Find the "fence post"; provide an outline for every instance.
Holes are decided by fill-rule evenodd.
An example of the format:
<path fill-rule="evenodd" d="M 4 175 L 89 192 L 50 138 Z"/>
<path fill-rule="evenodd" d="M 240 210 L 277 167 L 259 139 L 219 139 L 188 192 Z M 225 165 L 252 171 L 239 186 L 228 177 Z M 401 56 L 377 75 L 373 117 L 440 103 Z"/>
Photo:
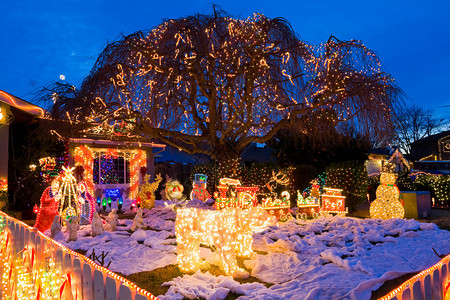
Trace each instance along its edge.
<path fill-rule="evenodd" d="M 31 234 L 30 230 L 26 229 L 24 232 L 24 245 L 26 245 L 30 244 L 30 232 Z M 34 249 L 34 245 L 32 245 L 33 247 Z"/>
<path fill-rule="evenodd" d="M 61 271 L 64 272 L 64 261 L 63 252 L 61 248 L 57 248 L 56 250 L 55 257 L 55 263 L 61 267 Z"/>
<path fill-rule="evenodd" d="M 93 273 L 91 267 L 88 263 L 84 263 L 83 266 L 83 299 L 86 300 L 94 300 L 93 291 Z"/>
<path fill-rule="evenodd" d="M 418 280 L 419 281 L 415 281 L 412 288 L 412 295 L 414 300 L 421 300 L 423 299 L 422 292 L 422 286 L 420 281 Z"/>
<path fill-rule="evenodd" d="M 129 287 L 123 284 L 121 284 L 119 288 L 119 300 L 133 300 L 131 291 Z"/>
<path fill-rule="evenodd" d="M 82 264 L 80 259 L 76 257 L 73 260 L 73 276 L 75 284 L 78 288 L 80 296 L 81 295 L 83 295 L 83 279 Z"/>
<path fill-rule="evenodd" d="M 439 269 L 435 269 L 433 273 L 433 288 L 432 286 L 433 294 L 433 298 L 436 299 L 443 299 L 442 284 L 442 278 Z"/>
<path fill-rule="evenodd" d="M 410 287 L 406 289 L 402 292 L 401 299 L 404 300 L 410 300 L 412 299 L 411 295 L 411 291 Z"/>
<path fill-rule="evenodd" d="M 424 299 L 432 299 L 433 289 L 432 283 L 431 276 L 430 274 L 427 274 L 424 279 L 423 283 Z"/>
<path fill-rule="evenodd" d="M 94 270 L 94 294 L 95 300 L 101 300 L 105 299 L 105 284 L 102 272 L 98 270 Z"/>
<path fill-rule="evenodd" d="M 107 275 L 105 284 L 106 292 L 106 300 L 117 300 L 117 289 L 116 280 L 113 278 Z"/>
<path fill-rule="evenodd" d="M 135 300 L 146 300 L 149 299 L 145 296 L 137 293 L 135 297 Z"/>
<path fill-rule="evenodd" d="M 73 268 L 72 255 L 69 253 L 65 253 L 64 256 L 64 272 L 73 272 Z"/>

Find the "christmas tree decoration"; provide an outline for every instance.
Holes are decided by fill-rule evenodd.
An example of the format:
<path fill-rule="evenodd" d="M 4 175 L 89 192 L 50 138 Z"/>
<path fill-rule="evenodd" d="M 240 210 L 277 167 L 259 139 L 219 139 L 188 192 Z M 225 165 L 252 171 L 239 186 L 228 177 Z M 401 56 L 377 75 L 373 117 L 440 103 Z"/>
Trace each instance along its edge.
<path fill-rule="evenodd" d="M 193 186 L 193 188 L 190 195 L 190 199 L 193 200 L 199 200 L 204 202 L 209 199 L 211 198 L 211 196 L 207 190 L 207 182 L 208 176 L 206 175 L 198 173 L 194 175 Z"/>
<path fill-rule="evenodd" d="M 159 184 L 160 183 L 162 179 L 160 175 L 161 174 L 157 174 L 155 178 L 155 181 L 151 183 L 149 182 L 150 178 L 150 174 L 146 174 L 144 177 L 143 183 L 140 187 L 139 194 L 138 192 L 138 196 L 140 199 L 142 208 L 145 208 L 150 209 L 154 206 L 155 198 L 155 192 L 158 188 Z"/>
<path fill-rule="evenodd" d="M 321 194 L 322 200 L 322 205 L 320 209 L 320 215 L 325 216 L 335 213 L 341 217 L 345 217 L 347 210 L 345 206 L 345 199 L 346 197 L 342 195 L 342 189 L 339 189 L 324 187 L 325 193 Z"/>
<path fill-rule="evenodd" d="M 395 184 L 396 180 L 396 175 L 393 173 L 382 172 L 380 176 L 380 184 L 376 191 L 376 199 L 371 203 L 370 210 L 370 216 L 373 218 L 379 218 L 384 220 L 394 218 L 403 218 L 405 213 L 404 207 L 400 201 L 400 192 L 398 188 Z"/>
<path fill-rule="evenodd" d="M 244 210 L 236 208 L 228 208 L 220 210 L 204 210 L 196 208 L 182 208 L 177 211 L 175 226 L 177 245 L 177 258 L 180 269 L 185 272 L 193 272 L 205 265 L 201 260 L 199 254 L 199 245 L 202 244 L 214 247 L 221 261 L 221 267 L 227 275 L 237 278 L 244 278 L 248 277 L 248 273 L 237 265 L 236 256 L 249 256 L 252 252 L 253 232 L 258 232 L 269 226 L 275 226 L 277 223 L 276 219 L 259 207 L 254 207 Z"/>
<path fill-rule="evenodd" d="M 59 200 L 59 212 L 60 216 L 64 219 L 71 216 L 79 216 L 79 212 L 81 211 L 81 207 L 82 203 L 78 200 L 78 192 L 76 180 L 73 174 L 74 167 L 71 168 L 63 166 L 63 175 L 59 190 L 56 196 L 56 199 Z"/>

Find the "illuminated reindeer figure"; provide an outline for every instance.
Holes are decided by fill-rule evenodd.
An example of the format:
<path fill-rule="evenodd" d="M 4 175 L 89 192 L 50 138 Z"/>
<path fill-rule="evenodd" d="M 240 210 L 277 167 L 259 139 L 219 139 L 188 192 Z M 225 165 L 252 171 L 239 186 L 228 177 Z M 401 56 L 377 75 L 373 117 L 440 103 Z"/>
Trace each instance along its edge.
<path fill-rule="evenodd" d="M 270 214 L 275 215 L 279 219 L 284 220 L 288 220 L 292 218 L 289 212 L 290 204 L 290 193 L 286 190 L 286 186 L 289 184 L 289 180 L 286 175 L 280 171 L 276 173 L 272 170 L 272 179 L 266 183 L 266 187 L 268 192 L 259 194 L 259 201 L 261 201 L 262 208 L 266 209 Z"/>
<path fill-rule="evenodd" d="M 260 198 L 262 197 L 263 203 L 268 200 L 275 201 L 276 199 L 280 199 L 284 202 L 289 201 L 290 195 L 286 188 L 289 183 L 289 178 L 288 180 L 287 175 L 280 171 L 276 173 L 272 170 L 272 176 L 271 180 L 266 183 L 266 187 L 268 192 L 259 194 Z"/>

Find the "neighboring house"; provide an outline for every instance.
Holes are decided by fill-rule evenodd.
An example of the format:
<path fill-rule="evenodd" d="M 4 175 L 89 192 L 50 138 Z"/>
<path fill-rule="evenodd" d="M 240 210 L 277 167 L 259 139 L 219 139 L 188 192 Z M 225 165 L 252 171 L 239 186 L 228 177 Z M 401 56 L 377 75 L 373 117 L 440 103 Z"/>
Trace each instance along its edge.
<path fill-rule="evenodd" d="M 10 127 L 16 124 L 27 124 L 35 122 L 38 118 L 42 117 L 44 113 L 43 109 L 28 102 L 3 91 L 0 89 L 0 191 L 8 191 L 8 162 L 10 157 L 9 152 L 10 144 L 12 140 Z M 0 208 L 4 205 L 0 203 Z"/>
<path fill-rule="evenodd" d="M 104 194 L 106 189 L 120 189 L 127 192 L 126 195 L 133 199 L 137 193 L 139 184 L 142 183 L 142 177 L 145 173 L 150 174 L 153 180 L 155 172 L 154 156 L 165 150 L 166 145 L 143 141 L 136 141 L 119 134 L 108 135 L 100 128 L 109 129 L 107 125 L 103 124 L 93 132 L 75 132 L 65 138 L 67 154 L 65 158 L 65 163 L 74 168 L 75 176 L 83 176 L 86 181 L 91 192 L 98 196 Z M 10 139 L 10 126 L 16 123 L 25 124 L 38 121 L 43 122 L 44 110 L 41 108 L 0 90 L 0 188 L 7 187 L 9 147 Z M 52 158 L 42 158 L 47 161 Z M 53 126 L 62 128 L 64 124 L 60 126 Z"/>
<path fill-rule="evenodd" d="M 402 153 L 400 152 L 398 148 L 394 149 L 395 148 L 374 148 L 369 150 L 368 160 L 366 162 L 366 168 L 369 175 L 379 173 L 383 171 L 387 163 L 391 163 L 395 165 L 394 171 L 397 172 L 405 171 L 409 171 L 410 167 L 409 166 L 409 162 L 404 158 Z"/>
<path fill-rule="evenodd" d="M 445 131 L 440 133 L 432 135 L 412 143 L 411 146 L 411 156 L 414 161 L 433 160 L 450 160 L 450 131 Z"/>

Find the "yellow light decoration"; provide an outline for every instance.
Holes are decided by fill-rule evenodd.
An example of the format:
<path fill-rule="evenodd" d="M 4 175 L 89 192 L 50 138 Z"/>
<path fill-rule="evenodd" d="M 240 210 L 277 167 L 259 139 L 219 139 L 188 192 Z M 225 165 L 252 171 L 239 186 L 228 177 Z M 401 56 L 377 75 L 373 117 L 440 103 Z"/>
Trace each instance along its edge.
<path fill-rule="evenodd" d="M 131 161 L 130 162 L 130 189 L 129 198 L 132 199 L 136 199 L 138 193 L 139 181 L 140 168 L 146 166 L 146 152 L 140 149 L 136 149 L 138 150 L 133 151 L 133 157 Z"/>
<path fill-rule="evenodd" d="M 88 258 L 68 248 L 63 245 L 38 231 L 33 231 L 33 229 L 26 224 L 16 219 L 12 218 L 0 211 L 0 217 L 11 220 L 22 227 L 26 230 L 36 232 L 42 239 L 46 241 L 49 247 L 41 250 L 44 255 L 50 252 L 54 252 L 55 247 L 60 249 L 64 252 L 78 258 L 89 265 L 92 269 L 102 272 L 105 276 L 109 276 L 117 281 L 119 285 L 122 284 L 128 287 L 132 290 L 152 300 L 157 298 L 149 292 L 139 287 L 132 282 L 116 274 L 104 267 L 100 266 Z M 38 275 L 35 282 L 37 287 L 41 282 L 41 291 L 45 290 L 46 283 L 49 289 L 58 291 L 57 297 L 45 297 L 43 296 L 39 299 L 52 299 L 56 300 L 63 299 L 60 295 L 62 284 L 68 281 L 67 274 L 63 274 L 59 271 L 59 267 L 54 262 L 52 258 L 44 258 L 47 265 L 40 264 Z M 10 299 L 12 295 L 15 295 L 15 282 L 9 274 L 15 275 L 10 270 L 14 271 L 15 266 L 13 256 L 9 254 L 10 244 L 8 237 L 9 235 L 9 229 L 3 231 L 0 235 L 0 258 L 6 253 L 7 258 L 0 261 L 5 263 L 0 265 L 0 272 L 3 268 L 2 285 L 2 299 Z M 52 279 L 46 280 L 42 279 L 42 274 L 50 272 L 51 269 L 53 273 L 46 276 Z M 75 285 L 73 299 L 80 293 Z M 27 298 L 30 299 L 37 299 L 37 297 Z M 42 268 L 44 268 L 44 272 L 41 272 Z"/>
<path fill-rule="evenodd" d="M 0 191 L 6 192 L 8 188 L 7 179 L 0 179 Z"/>
<path fill-rule="evenodd" d="M 248 277 L 248 273 L 244 270 L 238 267 L 235 255 L 243 256 L 247 256 L 251 255 L 252 251 L 253 232 L 259 231 L 271 225 L 276 225 L 277 220 L 259 207 L 254 207 L 247 210 L 243 210 L 235 208 L 228 208 L 221 210 L 204 210 L 196 208 L 182 208 L 178 210 L 175 225 L 177 244 L 177 258 L 180 269 L 185 272 L 192 272 L 197 270 L 204 265 L 199 256 L 199 245 L 201 244 L 215 247 L 221 261 L 221 266 L 227 275 L 230 275 L 236 278 L 244 278 Z"/>
<path fill-rule="evenodd" d="M 256 194 L 259 190 L 259 187 L 252 187 L 240 186 L 240 181 L 236 179 L 226 178 L 221 178 L 219 182 L 218 190 L 215 194 L 215 202 L 214 206 L 216 209 L 233 208 L 239 208 L 243 209 L 248 208 L 253 206 L 257 206 L 258 202 L 257 201 Z"/>
<path fill-rule="evenodd" d="M 343 189 L 328 188 L 324 188 L 325 192 L 322 196 L 322 205 L 320 209 L 320 215 L 327 216 L 332 213 L 335 213 L 344 218 L 347 212 L 345 206 L 345 199 L 346 197 L 341 195 Z"/>
<path fill-rule="evenodd" d="M 144 176 L 143 183 L 140 187 L 140 192 L 139 190 L 138 196 L 141 200 L 141 204 L 142 208 L 145 208 L 150 209 L 154 206 L 155 200 L 155 192 L 158 188 L 159 184 L 160 183 L 162 179 L 159 173 L 158 175 L 157 175 L 154 182 L 150 183 L 149 184 L 150 177 L 149 173 L 148 174 Z"/>
<path fill-rule="evenodd" d="M 68 207 L 72 207 L 75 211 L 75 215 L 79 217 L 79 213 L 81 210 L 81 204 L 78 199 L 78 192 L 77 187 L 76 180 L 72 173 L 75 168 L 73 167 L 71 168 L 63 166 L 63 170 L 64 172 L 59 190 L 56 196 L 56 199 L 59 200 L 60 205 L 59 206 L 59 214 L 62 216 L 63 211 Z"/>
<path fill-rule="evenodd" d="M 379 218 L 384 220 L 394 218 L 403 218 L 405 213 L 404 207 L 400 201 L 400 192 L 398 188 L 395 184 L 396 180 L 396 175 L 393 173 L 382 172 L 380 176 L 380 184 L 376 191 L 376 199 L 371 203 L 370 210 L 370 216 L 373 218 Z"/>
<path fill-rule="evenodd" d="M 84 176 L 83 181 L 86 183 L 89 194 L 94 195 L 93 171 L 93 161 L 94 163 L 93 153 L 92 149 L 86 146 L 80 146 L 75 148 L 74 153 L 74 159 L 75 165 L 80 165 L 83 167 L 84 171 Z"/>

